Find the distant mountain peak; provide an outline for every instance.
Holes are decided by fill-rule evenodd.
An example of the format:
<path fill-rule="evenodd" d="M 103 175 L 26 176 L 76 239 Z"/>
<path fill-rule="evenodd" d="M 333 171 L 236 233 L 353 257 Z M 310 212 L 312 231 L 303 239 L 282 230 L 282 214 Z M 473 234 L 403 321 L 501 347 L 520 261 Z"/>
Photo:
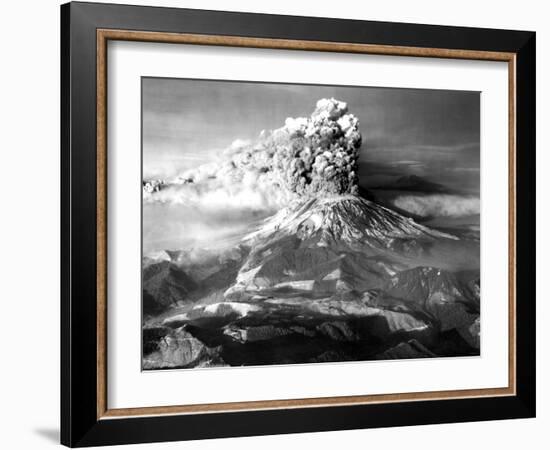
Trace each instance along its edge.
<path fill-rule="evenodd" d="M 385 189 L 400 190 L 429 193 L 436 193 L 448 192 L 447 188 L 441 184 L 433 182 L 417 175 L 412 174 L 410 175 L 404 175 L 399 177 L 395 180 L 387 185 L 377 187 L 377 189 Z"/>

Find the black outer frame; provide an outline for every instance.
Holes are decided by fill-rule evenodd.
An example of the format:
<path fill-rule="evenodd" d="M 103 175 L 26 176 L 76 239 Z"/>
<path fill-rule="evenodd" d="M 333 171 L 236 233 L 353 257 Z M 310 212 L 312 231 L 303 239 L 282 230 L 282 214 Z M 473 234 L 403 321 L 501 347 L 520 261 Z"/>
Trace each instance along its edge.
<path fill-rule="evenodd" d="M 71 447 L 322 431 L 534 417 L 536 409 L 535 348 L 535 33 L 531 32 L 257 14 L 72 2 L 61 6 L 61 443 Z M 305 40 L 504 52 L 516 53 L 516 193 L 517 278 L 516 335 L 517 354 L 516 365 L 517 395 L 511 396 L 291 409 L 107 419 L 97 420 L 96 272 L 97 268 L 96 223 L 96 32 L 99 28 Z"/>

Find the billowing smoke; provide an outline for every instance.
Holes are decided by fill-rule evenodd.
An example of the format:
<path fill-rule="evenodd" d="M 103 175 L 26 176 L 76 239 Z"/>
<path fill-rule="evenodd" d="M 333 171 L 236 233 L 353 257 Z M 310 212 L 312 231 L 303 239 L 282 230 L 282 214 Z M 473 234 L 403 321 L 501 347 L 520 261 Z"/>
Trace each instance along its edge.
<path fill-rule="evenodd" d="M 478 197 L 468 197 L 456 195 L 444 194 L 434 194 L 432 195 L 424 195 L 420 196 L 414 195 L 406 195 L 400 196 L 393 200 L 393 204 L 397 207 L 410 213 L 423 217 L 458 217 L 479 214 L 480 210 L 480 201 Z"/>
<path fill-rule="evenodd" d="M 276 210 L 295 198 L 323 194 L 355 194 L 358 190 L 357 162 L 361 139 L 357 118 L 348 112 L 346 103 L 331 98 L 319 100 L 311 117 L 287 118 L 283 127 L 272 131 L 263 131 L 255 142 L 236 140 L 215 162 L 186 171 L 171 181 L 149 181 L 144 184 L 144 200 L 150 202 L 165 202 L 195 205 L 199 208 L 211 209 L 235 207 L 256 210 Z"/>
<path fill-rule="evenodd" d="M 287 119 L 281 132 L 273 133 L 267 147 L 273 149 L 274 172 L 278 175 L 279 184 L 294 193 L 305 195 L 324 193 L 335 194 L 357 193 L 358 189 L 357 167 L 358 151 L 361 144 L 361 136 L 358 129 L 358 121 L 356 117 L 347 113 L 347 104 L 333 99 L 322 99 L 317 102 L 317 106 L 310 118 Z"/>

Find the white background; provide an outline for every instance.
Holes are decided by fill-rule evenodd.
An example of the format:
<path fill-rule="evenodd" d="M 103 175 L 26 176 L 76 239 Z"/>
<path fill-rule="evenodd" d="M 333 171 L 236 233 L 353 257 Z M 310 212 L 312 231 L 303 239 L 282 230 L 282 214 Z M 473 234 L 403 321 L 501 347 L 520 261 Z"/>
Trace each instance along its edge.
<path fill-rule="evenodd" d="M 0 394 L 1 433 L 0 447 L 38 449 L 56 445 L 58 438 L 59 406 L 59 188 L 59 2 L 54 0 L 29 1 L 10 2 L 3 6 L 1 82 L 1 160 L 4 207 L 1 221 L 2 325 L 0 329 L 2 346 Z M 550 189 L 550 181 L 543 169 L 550 167 L 548 123 L 550 119 L 548 111 L 550 67 L 548 60 L 550 45 L 549 15 L 542 2 L 533 0 L 493 2 L 464 1 L 457 3 L 426 1 L 347 2 L 282 0 L 261 2 L 233 0 L 229 3 L 221 0 L 144 2 L 136 0 L 132 3 L 287 14 L 533 30 L 537 31 L 537 96 L 538 236 L 537 246 L 538 302 L 538 419 L 356 431 L 148 445 L 135 448 L 232 449 L 319 448 L 350 447 L 446 449 L 483 448 L 515 449 L 519 447 L 546 448 L 548 444 L 547 430 L 550 425 L 550 389 L 545 381 L 549 375 L 549 354 L 542 344 L 550 341 L 550 331 L 543 321 L 550 311 L 544 282 L 550 269 L 546 256 L 550 250 L 549 234 L 546 230 L 550 216 L 545 195 Z"/>
<path fill-rule="evenodd" d="M 108 45 L 108 130 L 108 196 L 109 200 L 108 221 L 108 408 L 116 408 L 262 400 L 504 387 L 508 384 L 508 226 L 508 78 L 507 63 L 501 62 L 450 60 L 369 55 L 230 48 L 127 42 L 115 42 Z M 141 113 L 141 76 L 160 76 L 180 78 L 218 78 L 241 80 L 419 88 L 455 89 L 481 92 L 481 202 L 482 206 L 481 239 L 481 289 L 483 293 L 481 317 L 481 357 L 298 365 L 143 372 L 139 371 L 141 333 L 140 286 L 141 260 L 139 243 L 141 238 L 140 149 Z M 181 389 L 182 384 L 193 389 Z"/>

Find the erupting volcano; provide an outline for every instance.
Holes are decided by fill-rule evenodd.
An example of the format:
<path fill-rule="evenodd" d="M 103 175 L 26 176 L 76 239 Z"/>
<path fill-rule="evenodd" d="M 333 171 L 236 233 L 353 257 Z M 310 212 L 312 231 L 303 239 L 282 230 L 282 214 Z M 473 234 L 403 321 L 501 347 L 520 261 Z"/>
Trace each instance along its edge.
<path fill-rule="evenodd" d="M 197 198 L 213 192 L 231 199 L 251 199 L 266 206 L 268 216 L 254 221 L 254 225 L 216 247 L 171 248 L 145 255 L 143 262 L 143 369 L 152 369 L 323 362 L 479 355 L 479 235 L 427 226 L 380 203 L 360 187 L 358 157 L 362 142 L 358 119 L 348 111 L 346 103 L 331 98 L 319 100 L 310 117 L 288 118 L 280 129 L 262 132 L 255 141 L 233 145 L 216 162 L 183 172 L 170 180 L 144 180 L 143 197 L 146 204 L 192 205 Z"/>

